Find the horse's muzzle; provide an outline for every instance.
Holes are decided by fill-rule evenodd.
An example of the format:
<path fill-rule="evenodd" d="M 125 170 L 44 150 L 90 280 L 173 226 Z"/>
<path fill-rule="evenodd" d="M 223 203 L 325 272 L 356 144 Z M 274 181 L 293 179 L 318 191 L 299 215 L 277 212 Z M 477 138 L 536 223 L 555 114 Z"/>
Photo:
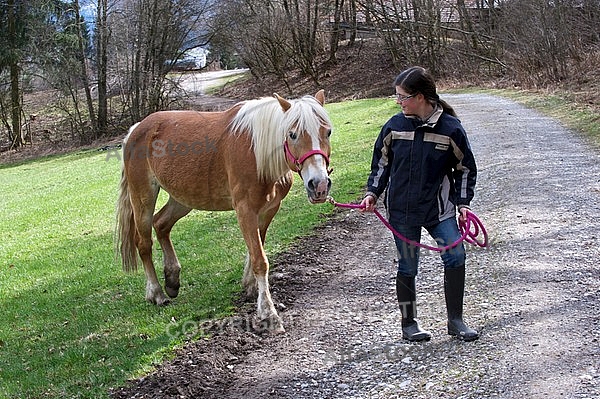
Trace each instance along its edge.
<path fill-rule="evenodd" d="M 305 186 L 307 191 L 308 198 L 311 203 L 322 203 L 326 201 L 331 187 L 331 179 L 327 177 L 322 179 L 312 179 L 308 180 Z"/>

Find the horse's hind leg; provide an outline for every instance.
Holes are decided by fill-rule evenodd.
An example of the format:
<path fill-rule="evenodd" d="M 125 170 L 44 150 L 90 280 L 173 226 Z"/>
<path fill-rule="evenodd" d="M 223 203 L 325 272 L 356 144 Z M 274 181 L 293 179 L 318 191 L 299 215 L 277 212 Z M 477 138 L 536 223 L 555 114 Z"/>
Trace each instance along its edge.
<path fill-rule="evenodd" d="M 174 298 L 178 295 L 180 284 L 179 278 L 181 267 L 170 238 L 170 233 L 175 223 L 190 212 L 191 208 L 185 206 L 170 197 L 167 203 L 154 217 L 154 228 L 163 253 L 163 261 L 165 281 L 165 290 L 169 297 Z"/>
<path fill-rule="evenodd" d="M 144 267 L 146 279 L 146 292 L 145 297 L 148 302 L 158 305 L 166 305 L 169 301 L 164 294 L 157 277 L 152 258 L 152 224 L 154 211 L 159 190 L 158 184 L 148 179 L 143 172 L 129 177 L 130 191 L 130 195 L 136 228 L 136 246 Z"/>

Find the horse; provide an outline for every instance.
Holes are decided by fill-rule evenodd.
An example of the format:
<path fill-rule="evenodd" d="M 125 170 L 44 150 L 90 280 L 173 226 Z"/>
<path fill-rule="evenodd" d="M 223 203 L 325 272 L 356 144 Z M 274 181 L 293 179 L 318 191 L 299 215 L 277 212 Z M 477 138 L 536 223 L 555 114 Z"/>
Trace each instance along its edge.
<path fill-rule="evenodd" d="M 309 202 L 314 204 L 326 202 L 331 186 L 329 164 L 332 124 L 324 106 L 324 91 L 320 90 L 313 96 L 308 95 L 294 100 L 287 100 L 278 95 L 239 102 L 227 110 L 218 112 L 174 111 L 157 111 L 130 127 L 122 145 L 123 158 L 117 206 L 116 248 L 125 272 L 136 271 L 138 264 L 138 253 L 144 268 L 146 280 L 145 300 L 156 305 L 166 305 L 179 294 L 181 266 L 170 238 L 171 230 L 177 221 L 194 209 L 212 211 L 234 211 L 247 248 L 242 284 L 248 296 L 257 298 L 257 316 L 270 332 L 285 332 L 271 297 L 268 278 L 269 264 L 264 248 L 267 229 L 292 185 L 294 173 L 298 173 L 303 181 Z M 152 257 L 152 227 L 162 249 L 166 297 L 158 280 Z M 169 196 L 166 204 L 155 214 L 158 193 L 162 188 Z"/>

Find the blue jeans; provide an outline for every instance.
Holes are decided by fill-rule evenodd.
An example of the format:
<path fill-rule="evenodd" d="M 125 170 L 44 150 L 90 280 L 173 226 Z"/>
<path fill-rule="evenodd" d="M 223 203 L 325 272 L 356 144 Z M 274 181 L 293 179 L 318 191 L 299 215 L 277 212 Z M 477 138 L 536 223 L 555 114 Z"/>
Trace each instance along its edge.
<path fill-rule="evenodd" d="M 398 263 L 398 272 L 407 277 L 415 277 L 418 272 L 419 252 L 419 247 L 406 243 L 394 235 L 395 241 L 399 256 Z M 440 247 L 452 244 L 459 239 L 461 235 L 455 218 L 450 218 L 432 226 L 425 227 L 428 232 Z M 451 269 L 463 266 L 465 263 L 466 255 L 464 246 L 462 243 L 455 247 L 441 252 L 441 257 L 445 268 Z M 421 226 L 409 226 L 390 222 L 396 231 L 407 238 L 413 241 L 420 242 L 421 238 Z"/>

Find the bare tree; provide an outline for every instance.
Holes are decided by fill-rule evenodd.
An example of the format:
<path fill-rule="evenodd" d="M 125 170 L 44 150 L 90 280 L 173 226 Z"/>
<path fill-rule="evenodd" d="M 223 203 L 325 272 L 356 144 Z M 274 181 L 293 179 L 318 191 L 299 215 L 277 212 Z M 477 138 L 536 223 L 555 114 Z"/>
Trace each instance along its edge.
<path fill-rule="evenodd" d="M 28 41 L 28 37 L 26 29 L 28 16 L 27 14 L 28 8 L 28 2 L 12 0 L 8 0 L 1 5 L 0 14 L 0 20 L 2 25 L 6 26 L 6 30 L 2 29 L 1 37 L 2 39 L 2 51 L 0 51 L 0 74 L 8 70 L 10 91 L 10 124 L 6 123 L 8 130 L 9 140 L 11 143 L 11 148 L 16 148 L 22 146 L 21 117 L 22 109 L 20 80 L 21 72 L 21 63 L 26 45 Z"/>
<path fill-rule="evenodd" d="M 127 106 L 132 120 L 139 120 L 149 113 L 168 107 L 170 100 L 168 95 L 170 86 L 166 77 L 173 64 L 185 50 L 206 44 L 213 33 L 208 23 L 209 17 L 213 12 L 214 2 L 209 0 L 122 0 L 118 8 L 108 15 L 108 29 L 112 33 L 110 47 L 107 51 L 109 61 L 107 68 L 115 81 L 111 84 L 119 90 L 123 100 Z"/>
<path fill-rule="evenodd" d="M 295 61 L 302 72 L 309 76 L 318 84 L 318 70 L 317 66 L 318 56 L 324 46 L 319 42 L 323 38 L 319 35 L 321 23 L 327 15 L 322 13 L 322 9 L 323 3 L 319 0 L 283 0 L 283 6 L 295 50 Z"/>
<path fill-rule="evenodd" d="M 236 16 L 235 28 L 230 34 L 229 43 L 238 43 L 236 50 L 256 77 L 265 74 L 273 74 L 285 80 L 289 71 L 298 70 L 318 84 L 319 78 L 319 64 L 327 54 L 327 43 L 337 47 L 337 39 L 334 44 L 327 35 L 331 30 L 327 27 L 329 19 L 329 11 L 341 6 L 343 2 L 338 0 L 335 7 L 332 1 L 318 0 L 279 0 L 275 1 L 259 0 L 240 0 L 233 2 L 227 2 L 228 6 L 220 10 L 225 13 L 234 12 Z"/>
<path fill-rule="evenodd" d="M 386 0 L 374 0 L 361 3 L 364 8 L 368 7 L 368 13 L 374 26 L 385 43 L 392 57 L 393 62 L 397 65 L 416 64 L 426 64 L 424 56 L 428 51 L 423 41 L 434 40 L 425 34 L 428 28 L 426 14 L 421 11 L 421 2 L 426 0 L 402 0 L 390 2 Z"/>
<path fill-rule="evenodd" d="M 218 16 L 219 20 L 226 20 L 231 21 L 230 29 L 219 31 L 216 37 L 216 43 L 232 47 L 232 52 L 236 52 L 242 60 L 243 64 L 249 67 L 253 76 L 257 79 L 267 75 L 274 75 L 287 84 L 288 74 L 297 67 L 295 60 L 296 50 L 281 2 L 276 2 L 269 0 L 239 0 L 227 2 L 219 9 Z M 233 14 L 237 18 L 230 18 Z"/>
<path fill-rule="evenodd" d="M 55 102 L 57 108 L 65 118 L 63 122 L 71 127 L 71 138 L 76 138 L 82 143 L 87 143 L 97 138 L 97 132 L 88 69 L 88 54 L 91 47 L 89 33 L 85 22 L 80 13 L 79 1 L 57 1 L 51 2 L 43 2 L 38 9 L 41 19 L 49 22 L 42 24 L 37 24 L 31 42 L 32 47 L 39 49 L 35 54 L 29 58 L 29 74 L 35 74 L 43 78 L 45 83 L 59 95 Z"/>
<path fill-rule="evenodd" d="M 73 3 L 73 9 L 75 14 L 77 43 L 79 53 L 80 71 L 81 80 L 85 94 L 88 111 L 89 119 L 90 120 L 94 138 L 97 138 L 98 134 L 98 124 L 94 108 L 90 82 L 88 76 L 88 68 L 86 60 L 87 59 L 86 54 L 88 48 L 87 37 L 88 37 L 87 32 L 86 25 L 81 15 L 79 0 L 75 0 Z"/>
<path fill-rule="evenodd" d="M 344 4 L 344 0 L 334 0 L 334 6 L 332 11 L 333 15 L 333 23 L 332 30 L 330 35 L 329 58 L 327 62 L 330 64 L 336 64 L 337 62 L 336 56 L 338 49 L 338 45 L 340 40 L 341 32 L 340 28 L 342 15 Z"/>
<path fill-rule="evenodd" d="M 546 84 L 553 81 L 561 81 L 572 73 L 571 65 L 579 60 L 585 53 L 583 32 L 593 30 L 593 25 L 584 26 L 581 19 L 582 10 L 578 2 L 570 0 L 549 1 L 545 0 L 522 0 L 520 1 L 507 1 L 503 6 L 503 15 L 496 33 L 499 41 L 503 44 L 504 50 L 503 58 L 516 76 L 524 82 L 531 85 Z M 596 20 L 596 32 L 598 25 Z"/>

